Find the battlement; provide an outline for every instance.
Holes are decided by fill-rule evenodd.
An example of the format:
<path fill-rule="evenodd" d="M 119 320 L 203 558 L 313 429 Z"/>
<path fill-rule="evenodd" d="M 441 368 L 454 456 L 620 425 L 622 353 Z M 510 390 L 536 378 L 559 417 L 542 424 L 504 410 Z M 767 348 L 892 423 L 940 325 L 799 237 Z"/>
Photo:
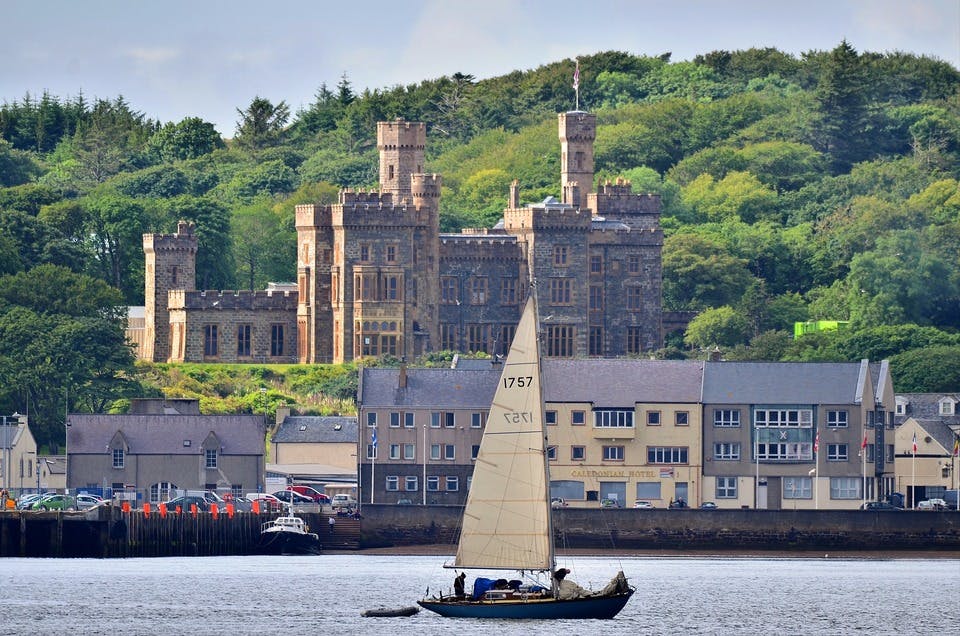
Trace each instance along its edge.
<path fill-rule="evenodd" d="M 501 235 L 486 236 L 482 235 L 471 235 L 443 234 L 440 238 L 440 257 L 442 261 L 471 260 L 511 260 L 520 261 L 523 255 L 516 237 Z"/>
<path fill-rule="evenodd" d="M 559 133 L 560 139 L 565 141 L 588 142 L 593 142 L 596 137 L 596 115 L 583 111 L 573 111 L 558 114 L 559 122 Z"/>
<path fill-rule="evenodd" d="M 331 221 L 331 208 L 329 205 L 317 204 L 300 204 L 295 206 L 295 221 L 297 229 L 306 229 L 318 227 L 329 226 Z"/>
<path fill-rule="evenodd" d="M 185 250 L 196 251 L 198 243 L 198 239 L 194 233 L 195 223 L 182 220 L 178 222 L 178 229 L 176 234 L 161 234 L 155 233 L 147 234 L 143 234 L 143 247 L 145 252 L 155 252 L 159 250 L 170 251 Z"/>
<path fill-rule="evenodd" d="M 391 122 L 377 122 L 377 139 L 378 149 L 383 150 L 412 149 L 421 151 L 425 149 L 426 141 L 426 124 L 422 122 L 410 122 L 398 118 Z"/>
<path fill-rule="evenodd" d="M 589 230 L 591 221 L 590 211 L 560 203 L 550 197 L 542 203 L 530 205 L 520 209 L 508 209 L 504 211 L 504 226 L 507 231 L 530 230 L 569 229 Z"/>
<path fill-rule="evenodd" d="M 619 177 L 614 183 L 608 181 L 598 187 L 598 191 L 587 195 L 588 206 L 597 216 L 614 217 L 623 217 L 635 215 L 659 215 L 662 209 L 660 196 L 656 194 L 633 194 L 631 183 Z"/>
<path fill-rule="evenodd" d="M 207 310 L 211 311 L 228 310 L 272 310 L 295 311 L 298 303 L 298 291 L 288 291 L 260 290 L 255 291 L 243 290 L 218 290 L 198 291 L 170 290 L 168 297 L 168 306 L 170 310 Z"/>
<path fill-rule="evenodd" d="M 411 194 L 415 199 L 422 198 L 428 198 L 439 199 L 441 195 L 442 178 L 440 174 L 415 174 L 411 175 Z"/>
<path fill-rule="evenodd" d="M 394 207 L 394 202 L 393 193 L 389 192 L 382 192 L 375 190 L 367 191 L 362 189 L 358 190 L 348 188 L 340 191 L 339 196 L 339 202 L 341 205 L 364 204 L 368 206 L 377 206 L 381 208 L 385 206 Z"/>

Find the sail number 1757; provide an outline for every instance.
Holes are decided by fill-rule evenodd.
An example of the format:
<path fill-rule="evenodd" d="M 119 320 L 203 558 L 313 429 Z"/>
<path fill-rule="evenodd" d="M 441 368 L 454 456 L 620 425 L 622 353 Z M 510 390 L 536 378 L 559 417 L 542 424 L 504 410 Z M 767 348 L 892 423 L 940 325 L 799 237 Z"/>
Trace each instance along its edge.
<path fill-rule="evenodd" d="M 520 388 L 532 386 L 533 376 L 504 376 L 502 380 L 504 388 Z"/>

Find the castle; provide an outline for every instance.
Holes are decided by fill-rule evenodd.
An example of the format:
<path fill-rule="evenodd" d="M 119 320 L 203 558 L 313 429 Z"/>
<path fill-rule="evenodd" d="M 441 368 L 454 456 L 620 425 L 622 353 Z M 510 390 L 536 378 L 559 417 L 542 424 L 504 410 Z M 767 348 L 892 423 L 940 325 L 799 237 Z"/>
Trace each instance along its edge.
<path fill-rule="evenodd" d="M 190 224 L 181 221 L 175 234 L 144 234 L 146 265 L 143 358 L 161 362 L 203 362 L 339 363 L 367 356 L 415 357 L 435 349 L 504 354 L 510 345 L 530 280 L 536 281 L 541 306 L 544 354 L 551 357 L 622 356 L 646 353 L 661 347 L 662 339 L 660 197 L 633 193 L 628 182 L 604 183 L 593 192 L 596 116 L 584 111 L 559 113 L 561 152 L 561 197 L 521 206 L 518 182 L 512 183 L 503 217 L 493 228 L 464 230 L 460 235 L 439 233 L 440 175 L 423 173 L 426 125 L 399 120 L 377 124 L 380 192 L 342 190 L 336 205 L 297 205 L 297 286 L 272 285 L 265 291 L 195 291 L 197 239 Z"/>

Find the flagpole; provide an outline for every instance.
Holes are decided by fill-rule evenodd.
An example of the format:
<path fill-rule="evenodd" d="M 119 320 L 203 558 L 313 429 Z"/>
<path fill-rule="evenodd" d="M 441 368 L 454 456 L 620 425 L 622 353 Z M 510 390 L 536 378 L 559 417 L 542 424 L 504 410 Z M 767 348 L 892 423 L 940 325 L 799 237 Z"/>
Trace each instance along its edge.
<path fill-rule="evenodd" d="M 911 508 L 916 509 L 916 494 L 915 471 L 916 448 L 916 444 L 914 440 L 912 455 L 912 469 L 911 504 Z M 915 435 L 914 438 L 915 441 Z"/>
<path fill-rule="evenodd" d="M 814 483 L 815 505 L 815 509 L 819 510 L 819 433 L 816 434 L 815 449 L 815 468 Z"/>
<path fill-rule="evenodd" d="M 575 70 L 573 81 L 573 87 L 575 90 L 575 110 L 579 111 L 579 77 L 580 73 L 579 66 L 579 61 L 577 58 L 575 61 L 576 65 Z"/>
<path fill-rule="evenodd" d="M 377 452 L 377 444 L 378 444 L 376 427 L 374 426 L 372 437 L 372 443 L 373 455 L 371 463 L 370 505 L 374 503 L 375 477 L 375 468 Z"/>
<path fill-rule="evenodd" d="M 867 436 L 865 431 L 864 433 L 864 440 L 861 446 L 862 470 L 862 481 L 863 479 L 862 488 L 862 501 L 863 507 L 865 507 L 866 501 L 866 446 Z"/>

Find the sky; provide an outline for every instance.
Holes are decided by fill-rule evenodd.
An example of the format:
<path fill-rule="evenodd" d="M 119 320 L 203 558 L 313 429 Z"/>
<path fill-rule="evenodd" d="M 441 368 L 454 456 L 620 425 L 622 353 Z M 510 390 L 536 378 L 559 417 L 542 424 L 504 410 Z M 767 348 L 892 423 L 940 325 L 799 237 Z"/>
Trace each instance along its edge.
<path fill-rule="evenodd" d="M 345 73 L 355 92 L 412 84 L 460 72 L 484 79 L 611 49 L 650 57 L 670 52 L 672 61 L 688 60 L 710 51 L 771 47 L 797 56 L 806 51 L 829 51 L 845 40 L 859 52 L 906 52 L 938 58 L 960 69 L 960 0 L 353 0 L 273 0 L 0 0 L 0 60 L 0 103 L 47 92 L 62 99 L 123 97 L 133 109 L 165 124 L 196 116 L 213 123 L 224 137 L 234 136 L 238 112 L 259 95 L 275 103 L 285 100 L 293 112 L 309 106 L 322 83 L 333 89 Z"/>

